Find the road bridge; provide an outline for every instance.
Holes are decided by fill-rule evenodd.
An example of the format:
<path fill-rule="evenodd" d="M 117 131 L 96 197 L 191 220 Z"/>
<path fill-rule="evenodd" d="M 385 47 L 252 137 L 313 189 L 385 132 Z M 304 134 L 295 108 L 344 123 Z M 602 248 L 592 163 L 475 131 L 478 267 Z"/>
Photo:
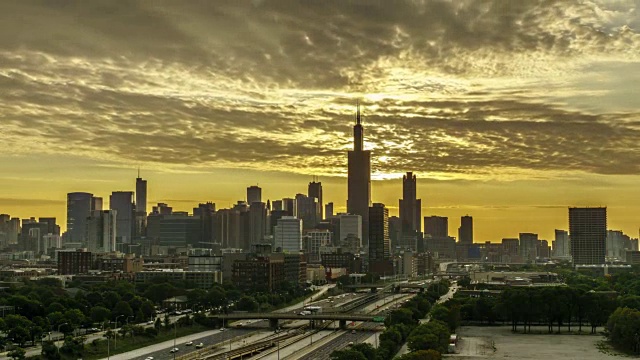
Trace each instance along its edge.
<path fill-rule="evenodd" d="M 278 320 L 310 320 L 313 328 L 315 321 L 339 321 L 340 327 L 344 329 L 348 321 L 371 322 L 383 322 L 385 317 L 367 314 L 357 313 L 325 313 L 305 315 L 301 315 L 298 313 L 230 313 L 209 316 L 213 319 L 224 325 L 228 322 L 226 321 L 260 319 L 269 320 L 270 326 L 274 329 L 278 327 Z"/>

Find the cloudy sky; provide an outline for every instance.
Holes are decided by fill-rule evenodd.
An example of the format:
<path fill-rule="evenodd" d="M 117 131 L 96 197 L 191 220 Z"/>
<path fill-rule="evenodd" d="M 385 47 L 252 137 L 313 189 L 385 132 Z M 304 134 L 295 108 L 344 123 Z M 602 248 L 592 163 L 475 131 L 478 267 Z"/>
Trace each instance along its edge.
<path fill-rule="evenodd" d="M 607 205 L 610 227 L 637 236 L 640 219 L 640 102 L 637 91 L 640 81 L 640 20 L 638 0 L 548 1 L 489 1 L 311 0 L 195 1 L 28 0 L 0 2 L 0 211 L 22 217 L 52 215 L 65 221 L 65 193 L 84 190 L 106 198 L 112 190 L 133 190 L 138 165 L 149 182 L 149 202 L 167 202 L 179 209 L 188 209 L 200 201 L 215 201 L 220 209 L 245 197 L 245 186 L 260 184 L 265 198 L 277 199 L 303 192 L 314 174 L 325 184 L 325 198 L 344 211 L 346 198 L 346 151 L 350 147 L 355 99 L 363 104 L 367 148 L 373 150 L 373 201 L 386 203 L 396 214 L 402 173 L 413 170 L 419 177 L 418 194 L 423 200 L 423 215 L 449 215 L 452 234 L 459 224 L 458 217 L 467 214 L 474 216 L 476 241 L 494 241 L 523 232 L 536 232 L 550 240 L 554 228 L 567 228 L 568 206 Z"/>

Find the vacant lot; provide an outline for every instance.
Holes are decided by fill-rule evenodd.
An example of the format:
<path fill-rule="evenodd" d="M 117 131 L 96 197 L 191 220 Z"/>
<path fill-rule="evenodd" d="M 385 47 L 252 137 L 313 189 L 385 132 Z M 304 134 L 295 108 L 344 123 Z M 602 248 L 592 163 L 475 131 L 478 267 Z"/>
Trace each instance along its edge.
<path fill-rule="evenodd" d="M 621 358 L 610 354 L 605 354 L 598 349 L 598 343 L 606 339 L 600 335 L 570 335 L 526 334 L 512 333 L 509 325 L 500 327 L 462 327 L 459 332 L 461 339 L 457 350 L 458 354 L 446 357 L 450 359 L 499 359 L 503 358 L 518 359 L 537 359 L 544 360 L 561 359 L 592 360 Z"/>

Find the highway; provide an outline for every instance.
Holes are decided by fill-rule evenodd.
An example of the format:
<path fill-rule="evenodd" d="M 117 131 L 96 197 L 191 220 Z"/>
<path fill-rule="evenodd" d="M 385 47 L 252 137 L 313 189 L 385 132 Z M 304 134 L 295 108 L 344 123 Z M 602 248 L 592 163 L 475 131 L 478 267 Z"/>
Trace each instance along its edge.
<path fill-rule="evenodd" d="M 195 345 L 202 342 L 205 350 L 208 346 L 221 345 L 219 351 L 229 351 L 229 342 L 233 350 L 244 345 L 273 334 L 272 330 L 268 330 L 268 322 L 261 320 L 248 320 L 234 323 L 231 323 L 229 328 L 224 331 L 216 330 L 211 330 L 183 337 L 176 340 L 176 347 L 180 349 L 175 355 L 177 358 L 196 351 Z M 169 352 L 174 346 L 174 341 L 170 340 L 158 344 L 152 345 L 125 353 L 111 356 L 109 360 L 115 360 L 144 359 L 151 356 L 155 359 L 174 359 L 174 355 Z M 313 303 L 311 302 L 324 295 L 326 291 L 335 285 L 331 284 L 320 287 L 318 292 L 301 302 L 285 308 L 274 311 L 279 312 L 301 311 L 303 306 L 311 304 L 315 305 L 319 303 L 325 303 L 321 301 Z M 193 341 L 194 345 L 190 346 L 183 345 L 189 341 Z M 241 323 L 244 325 L 241 328 L 236 326 Z M 262 332 L 258 328 L 263 328 Z"/>

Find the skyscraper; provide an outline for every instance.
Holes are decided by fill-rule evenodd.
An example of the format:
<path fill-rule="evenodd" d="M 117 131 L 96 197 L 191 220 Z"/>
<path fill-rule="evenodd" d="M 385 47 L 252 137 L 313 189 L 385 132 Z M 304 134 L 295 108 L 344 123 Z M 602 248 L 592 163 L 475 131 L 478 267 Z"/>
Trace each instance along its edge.
<path fill-rule="evenodd" d="M 358 239 L 358 248 L 362 248 L 362 218 L 360 215 L 342 214 L 338 214 L 339 220 L 339 241 L 336 243 L 340 244 L 350 235 Z"/>
<path fill-rule="evenodd" d="M 448 231 L 448 218 L 439 216 L 429 216 L 424 218 L 424 228 L 425 236 L 429 235 L 433 238 L 444 238 L 449 236 Z"/>
<path fill-rule="evenodd" d="M 464 244 L 473 244 L 473 220 L 471 216 L 466 215 L 461 217 L 461 225 L 458 232 L 458 239 L 459 243 Z"/>
<path fill-rule="evenodd" d="M 127 191 L 114 191 L 110 197 L 110 210 L 116 210 L 116 243 L 123 243 L 127 244 L 132 242 L 135 228 L 134 224 L 135 212 L 133 201 L 134 196 L 133 192 Z"/>
<path fill-rule="evenodd" d="M 555 229 L 555 241 L 554 256 L 563 257 L 571 256 L 570 251 L 570 242 L 568 232 L 564 230 Z"/>
<path fill-rule="evenodd" d="M 147 181 L 142 179 L 138 171 L 138 176 L 136 179 L 136 190 L 135 198 L 136 212 L 141 213 L 147 214 Z"/>
<path fill-rule="evenodd" d="M 606 207 L 582 208 L 569 208 L 569 231 L 571 247 L 571 253 L 574 265 L 583 265 L 604 264 L 606 251 L 607 221 Z"/>
<path fill-rule="evenodd" d="M 308 197 L 312 197 L 317 199 L 317 212 L 319 215 L 318 221 L 324 219 L 323 214 L 323 198 L 322 183 L 314 181 L 309 183 L 308 188 Z"/>
<path fill-rule="evenodd" d="M 250 231 L 249 236 L 250 238 L 249 242 L 251 245 L 263 243 L 264 237 L 267 232 L 267 211 L 266 204 L 262 202 L 255 202 L 250 204 L 249 211 Z"/>
<path fill-rule="evenodd" d="M 358 215 L 362 216 L 363 236 L 363 244 L 367 247 L 369 236 L 369 210 L 371 195 L 371 181 L 370 177 L 371 169 L 371 152 L 364 149 L 364 130 L 361 122 L 360 107 L 358 103 L 356 115 L 356 123 L 353 128 L 354 138 L 354 150 L 348 152 L 348 186 L 347 213 Z"/>
<path fill-rule="evenodd" d="M 302 248 L 302 221 L 292 216 L 285 216 L 277 220 L 274 232 L 275 247 L 282 252 L 298 253 Z"/>
<path fill-rule="evenodd" d="M 413 234 L 421 231 L 421 199 L 417 199 L 416 190 L 416 176 L 411 172 L 407 172 L 407 174 L 403 176 L 403 199 L 399 199 L 399 215 L 402 228 L 401 230 L 403 234 Z"/>
<path fill-rule="evenodd" d="M 382 260 L 389 260 L 391 255 L 388 219 L 388 210 L 384 204 L 374 203 L 372 207 L 369 208 L 369 234 L 370 238 L 369 245 L 369 257 L 370 263 Z"/>
<path fill-rule="evenodd" d="M 303 220 L 303 229 L 313 229 L 321 221 L 320 216 L 318 212 L 318 204 L 316 198 L 303 195 L 304 194 L 296 194 L 295 200 L 296 204 L 296 208 L 297 212 L 294 214 L 297 218 Z"/>
<path fill-rule="evenodd" d="M 116 210 L 95 210 L 87 220 L 87 246 L 90 252 L 112 252 L 116 251 Z"/>
<path fill-rule="evenodd" d="M 261 197 L 262 193 L 261 192 L 261 188 L 257 186 L 251 186 L 247 188 L 247 204 L 251 205 L 252 203 L 257 202 L 262 202 Z"/>
<path fill-rule="evenodd" d="M 328 219 L 334 216 L 334 203 L 332 202 L 330 202 L 326 204 L 324 208 L 324 219 Z"/>
<path fill-rule="evenodd" d="M 102 198 L 95 198 L 92 193 L 77 192 L 67 193 L 67 235 L 64 242 L 73 243 L 81 243 L 85 241 L 86 227 L 86 220 L 90 215 L 93 210 L 102 210 Z"/>

